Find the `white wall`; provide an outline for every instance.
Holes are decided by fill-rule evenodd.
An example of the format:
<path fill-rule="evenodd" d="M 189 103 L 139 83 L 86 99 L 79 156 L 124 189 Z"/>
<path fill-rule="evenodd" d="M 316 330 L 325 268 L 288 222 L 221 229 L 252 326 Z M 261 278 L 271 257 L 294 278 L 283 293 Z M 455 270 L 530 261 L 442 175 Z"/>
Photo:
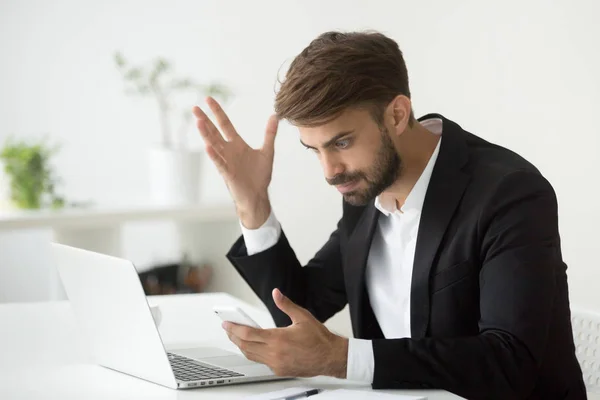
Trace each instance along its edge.
<path fill-rule="evenodd" d="M 554 185 L 559 198 L 564 255 L 568 263 L 572 303 L 600 310 L 600 296 L 596 289 L 600 276 L 597 246 L 600 209 L 597 205 L 600 168 L 600 130 L 595 120 L 600 106 L 600 29 L 593 19 L 600 13 L 598 1 L 513 0 L 500 2 L 476 1 L 284 1 L 120 1 L 99 2 L 85 1 L 3 0 L 0 5 L 0 141 L 10 133 L 21 135 L 48 133 L 65 145 L 56 165 L 64 178 L 66 193 L 73 199 L 93 199 L 99 202 L 142 202 L 147 191 L 145 179 L 145 150 L 160 138 L 153 103 L 141 103 L 123 96 L 121 82 L 112 63 L 112 52 L 118 48 L 135 60 L 146 60 L 160 54 L 172 58 L 178 70 L 208 79 L 222 79 L 234 88 L 237 101 L 228 109 L 241 134 L 255 145 L 261 143 L 264 124 L 272 108 L 274 82 L 280 68 L 320 33 L 332 29 L 377 29 L 397 39 L 406 56 L 417 115 L 438 111 L 476 134 L 517 151 L 537 165 Z M 278 137 L 272 195 L 274 207 L 301 260 L 306 261 L 326 239 L 340 215 L 340 198 L 324 181 L 316 159 L 299 145 L 296 130 L 284 125 Z M 32 273 L 46 262 L 45 256 L 28 250 L 40 244 L 44 234 L 0 235 L 0 300 L 35 299 L 25 285 Z M 206 165 L 205 202 L 228 201 L 227 193 L 211 165 Z M 128 240 L 131 248 L 141 249 L 149 240 L 133 228 Z M 200 139 L 190 130 L 191 144 L 200 145 Z M 148 255 L 131 250 L 140 260 Z"/>

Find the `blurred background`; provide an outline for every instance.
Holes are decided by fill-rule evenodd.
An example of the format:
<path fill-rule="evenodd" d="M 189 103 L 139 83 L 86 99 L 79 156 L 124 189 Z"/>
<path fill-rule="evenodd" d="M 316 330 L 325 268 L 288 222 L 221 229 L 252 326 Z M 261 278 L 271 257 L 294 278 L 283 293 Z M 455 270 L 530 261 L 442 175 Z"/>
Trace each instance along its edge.
<path fill-rule="evenodd" d="M 46 209 L 53 204 L 61 210 L 21 211 L 10 200 L 10 175 L 3 171 L 4 199 L 0 220 L 0 302 L 39 301 L 62 297 L 53 276 L 53 266 L 47 242 L 58 237 L 105 249 L 109 240 L 113 251 L 132 259 L 141 272 L 183 261 L 213 269 L 209 280 L 191 289 L 227 291 L 256 304 L 256 300 L 223 256 L 240 232 L 225 185 L 202 151 L 202 143 L 193 125 L 186 125 L 184 114 L 201 98 L 202 91 L 227 88 L 225 108 L 241 135 L 253 146 L 261 145 L 265 124 L 271 112 L 278 78 L 284 75 L 286 66 L 314 37 L 327 30 L 379 30 L 395 39 L 405 54 L 416 116 L 437 111 L 483 138 L 516 151 L 535 164 L 550 181 L 557 192 L 564 257 L 567 261 L 572 304 L 600 311 L 598 243 L 600 179 L 600 129 L 594 120 L 600 109 L 600 29 L 597 23 L 600 7 L 596 0 L 418 1 L 278 1 L 260 0 L 248 1 L 186 0 L 150 1 L 0 0 L 0 145 L 43 138 L 60 148 L 47 160 L 54 173 L 54 196 L 46 197 Z M 305 262 L 323 245 L 341 215 L 341 196 L 324 181 L 317 159 L 299 144 L 297 129 L 282 123 L 276 142 L 275 170 L 271 187 L 272 205 L 301 261 Z M 167 96 L 170 130 L 166 140 L 160 97 L 152 87 L 151 70 L 159 74 L 174 92 Z M 161 199 L 160 191 L 176 173 L 187 177 L 172 188 L 173 196 Z M 347 327 L 347 313 L 337 319 L 338 328 Z M 199 165 L 200 176 L 189 173 L 189 166 Z M 173 161 L 172 153 L 179 154 L 186 162 Z"/>

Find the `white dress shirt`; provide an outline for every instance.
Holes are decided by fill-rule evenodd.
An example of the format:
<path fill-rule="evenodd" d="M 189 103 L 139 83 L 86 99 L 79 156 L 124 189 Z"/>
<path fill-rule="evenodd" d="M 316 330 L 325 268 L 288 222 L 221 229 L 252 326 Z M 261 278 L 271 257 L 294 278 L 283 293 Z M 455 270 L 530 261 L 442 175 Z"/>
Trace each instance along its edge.
<path fill-rule="evenodd" d="M 411 336 L 410 301 L 412 275 L 418 229 L 425 196 L 434 166 L 438 156 L 441 141 L 441 137 L 427 165 L 401 207 L 397 210 L 395 201 L 383 194 L 375 199 L 375 207 L 381 212 L 370 249 L 366 267 L 366 287 L 371 306 L 385 338 L 402 338 Z M 349 339 L 347 370 L 347 379 L 372 383 L 374 374 L 374 358 L 371 340 Z M 267 221 L 257 229 L 251 230 L 241 226 L 248 255 L 259 253 L 276 244 L 281 233 L 281 227 L 272 211 Z M 431 132 L 441 136 L 442 130 L 442 119 L 431 118 L 420 123 Z"/>

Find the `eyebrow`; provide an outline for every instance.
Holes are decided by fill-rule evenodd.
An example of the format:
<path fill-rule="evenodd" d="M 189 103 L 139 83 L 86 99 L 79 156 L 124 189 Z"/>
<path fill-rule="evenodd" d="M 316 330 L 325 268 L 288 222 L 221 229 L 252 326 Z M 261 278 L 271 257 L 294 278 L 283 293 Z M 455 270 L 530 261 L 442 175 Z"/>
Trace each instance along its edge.
<path fill-rule="evenodd" d="M 337 141 L 344 137 L 354 133 L 354 130 L 350 130 L 348 131 L 344 131 L 337 134 L 322 145 L 323 148 L 327 148 L 331 146 Z M 315 147 L 307 145 L 300 138 L 300 143 L 304 146 L 309 149 L 315 149 Z"/>

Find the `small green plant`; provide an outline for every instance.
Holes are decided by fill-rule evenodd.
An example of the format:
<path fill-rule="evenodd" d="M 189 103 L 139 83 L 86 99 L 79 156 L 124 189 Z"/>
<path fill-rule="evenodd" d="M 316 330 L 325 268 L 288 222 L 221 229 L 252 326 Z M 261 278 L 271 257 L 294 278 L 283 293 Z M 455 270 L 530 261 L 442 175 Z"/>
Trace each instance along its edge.
<path fill-rule="evenodd" d="M 50 160 L 58 150 L 58 146 L 50 146 L 46 140 L 31 142 L 9 138 L 4 145 L 0 153 L 0 159 L 3 163 L 5 172 L 10 179 L 11 200 L 17 207 L 27 209 L 37 209 L 46 207 L 55 208 L 62 208 L 65 203 L 64 198 L 57 195 L 55 190 L 58 179 L 55 175 L 50 165 Z"/>
<path fill-rule="evenodd" d="M 130 95 L 147 96 L 154 97 L 158 106 L 162 137 L 161 143 L 163 147 L 171 148 L 175 146 L 175 142 L 171 124 L 171 112 L 175 105 L 173 97 L 176 93 L 195 92 L 198 97 L 205 96 L 211 96 L 225 102 L 231 95 L 230 90 L 224 85 L 217 83 L 213 83 L 206 85 L 200 84 L 189 78 L 175 77 L 171 64 L 164 57 L 157 57 L 148 67 L 133 66 L 128 63 L 122 53 L 116 52 L 114 56 L 115 63 L 125 82 L 125 92 Z M 181 121 L 175 137 L 179 137 L 179 143 L 183 143 L 192 120 L 191 107 L 187 106 L 180 111 Z"/>

